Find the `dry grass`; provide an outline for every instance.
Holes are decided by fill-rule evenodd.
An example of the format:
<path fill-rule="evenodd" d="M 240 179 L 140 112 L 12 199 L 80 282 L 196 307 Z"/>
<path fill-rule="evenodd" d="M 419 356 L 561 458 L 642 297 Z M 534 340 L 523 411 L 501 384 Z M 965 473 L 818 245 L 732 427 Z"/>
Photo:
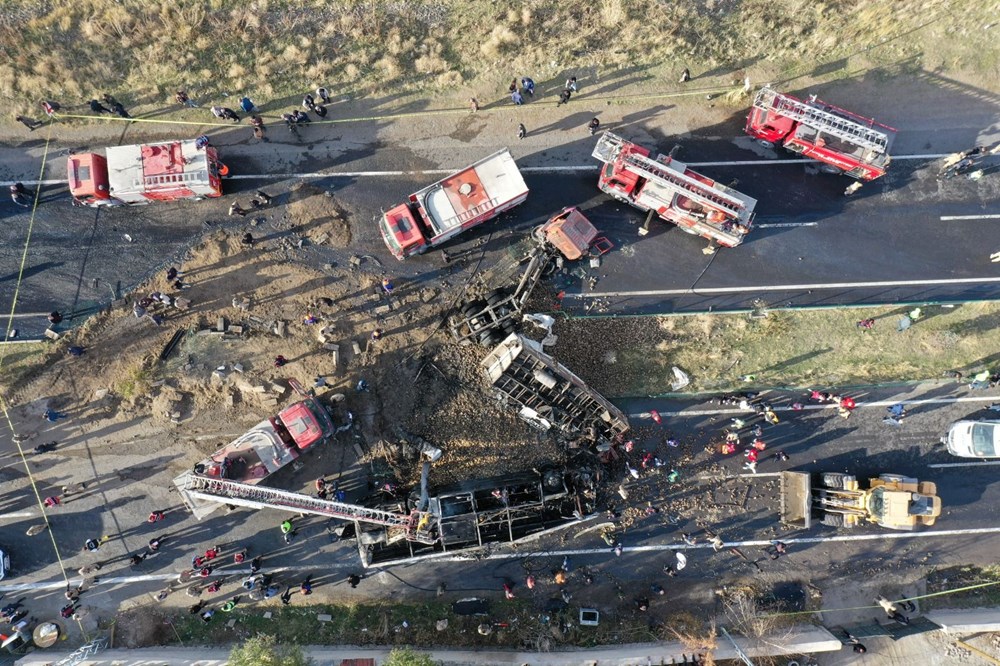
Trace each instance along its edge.
<path fill-rule="evenodd" d="M 585 68 L 649 67 L 661 64 L 691 67 L 695 73 L 716 68 L 727 78 L 751 67 L 769 72 L 807 73 L 818 64 L 863 52 L 866 66 L 890 63 L 916 54 L 937 67 L 997 72 L 997 50 L 986 48 L 992 32 L 988 3 L 956 3 L 949 0 L 901 0 L 889 3 L 860 3 L 850 0 L 704 0 L 700 2 L 531 0 L 516 10 L 485 0 L 340 0 L 172 0 L 53 0 L 41 3 L 0 0 L 0 39 L 6 59 L 0 66 L 0 96 L 27 110 L 43 98 L 54 98 L 72 106 L 109 91 L 131 106 L 160 103 L 180 87 L 203 99 L 247 92 L 263 101 L 295 95 L 320 85 L 362 94 L 386 88 L 447 87 L 470 81 L 497 83 L 515 74 L 530 73 L 540 82 Z M 892 39 L 922 25 L 920 38 Z"/>
<path fill-rule="evenodd" d="M 878 308 L 770 313 L 766 319 L 751 319 L 744 315 L 726 315 L 594 320 L 574 320 L 556 327 L 560 338 L 555 352 L 562 358 L 574 358 L 573 370 L 598 390 L 613 396 L 654 395 L 670 391 L 671 367 L 676 365 L 691 375 L 690 391 L 728 390 L 741 386 L 739 376 L 754 375 L 753 385 L 794 387 L 851 385 L 941 378 L 946 371 L 996 370 L 998 365 L 995 329 L 1000 323 L 1000 305 L 987 303 L 945 308 L 933 306 L 923 308 L 924 316 L 903 333 L 896 330 L 900 318 L 911 308 Z M 865 333 L 855 325 L 859 320 L 870 317 L 877 319 L 875 329 Z"/>

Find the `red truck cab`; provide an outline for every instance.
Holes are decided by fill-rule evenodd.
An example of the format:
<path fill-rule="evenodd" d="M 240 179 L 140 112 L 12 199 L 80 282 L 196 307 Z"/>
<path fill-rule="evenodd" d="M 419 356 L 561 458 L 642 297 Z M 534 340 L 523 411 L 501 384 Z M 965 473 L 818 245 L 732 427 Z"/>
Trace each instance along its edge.
<path fill-rule="evenodd" d="M 106 157 L 93 153 L 70 155 L 68 162 L 68 176 L 70 192 L 76 204 L 89 206 L 110 205 L 115 203 L 110 194 Z"/>

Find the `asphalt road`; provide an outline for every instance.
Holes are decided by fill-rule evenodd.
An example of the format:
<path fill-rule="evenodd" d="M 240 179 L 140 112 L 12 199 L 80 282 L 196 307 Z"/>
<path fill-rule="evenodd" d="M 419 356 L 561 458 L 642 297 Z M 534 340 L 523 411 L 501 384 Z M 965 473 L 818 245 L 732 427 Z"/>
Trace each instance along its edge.
<path fill-rule="evenodd" d="M 501 549 L 478 561 L 465 555 L 371 570 L 357 592 L 345 585 L 347 573 L 361 570 L 352 544 L 333 540 L 328 522 L 311 518 L 299 522 L 299 537 L 291 544 L 283 544 L 277 526 L 286 515 L 275 511 L 220 513 L 200 522 L 182 510 L 171 511 L 164 522 L 153 526 L 144 521 L 150 507 L 167 508 L 179 504 L 169 489 L 169 476 L 186 463 L 169 455 L 154 458 L 138 455 L 143 439 L 161 437 L 140 420 L 119 425 L 114 432 L 88 430 L 86 414 L 74 414 L 38 434 L 61 441 L 58 452 L 30 459 L 43 497 L 70 480 L 101 481 L 95 489 L 50 512 L 53 535 L 70 578 L 84 564 L 105 560 L 100 582 L 84 599 L 91 607 L 109 609 L 130 598 L 143 603 L 190 565 L 190 556 L 220 541 L 229 553 L 240 546 L 265 555 L 264 568 L 292 586 L 311 573 L 318 593 L 343 599 L 376 596 L 415 598 L 431 595 L 442 580 L 454 595 L 494 595 L 505 578 L 520 583 L 528 571 L 544 578 L 569 552 L 575 573 L 588 569 L 599 582 L 590 589 L 574 573 L 569 588 L 579 604 L 603 607 L 617 603 L 615 588 L 628 595 L 641 594 L 652 581 L 669 585 L 673 603 L 688 596 L 703 604 L 704 585 L 752 573 L 751 564 L 727 551 L 715 554 L 705 541 L 708 529 L 761 565 L 763 580 L 803 578 L 821 586 L 839 578 L 871 571 L 884 586 L 923 576 L 927 566 L 991 563 L 1000 540 L 999 528 L 983 520 L 984 510 L 1000 501 L 997 466 L 951 458 L 937 442 L 951 421 L 978 413 L 998 398 L 992 391 L 969 392 L 963 385 L 943 384 L 856 394 L 862 407 L 846 422 L 829 409 L 787 410 L 798 395 L 769 395 L 783 421 L 764 430 L 768 447 L 756 477 L 741 476 L 742 455 L 717 460 L 718 469 L 711 472 L 702 448 L 737 412 L 700 401 L 636 401 L 624 404 L 636 427 L 637 449 L 657 450 L 669 466 L 627 482 L 630 507 L 652 502 L 661 512 L 618 532 L 625 551 L 617 559 L 594 528 L 604 517 L 515 549 Z M 778 526 L 775 472 L 782 469 L 849 471 L 861 476 L 886 472 L 907 474 L 937 482 L 945 511 L 935 527 L 897 534 L 880 528 L 791 530 Z M 0 529 L 13 564 L 12 575 L 0 584 L 0 593 L 28 597 L 37 612 L 55 613 L 61 600 L 61 569 L 47 536 L 27 537 L 24 530 L 38 522 L 38 507 L 23 486 L 24 474 L 7 433 L 0 435 L 1 472 L 10 489 L 3 495 Z M 318 470 L 329 471 L 343 464 L 343 438 L 314 453 L 306 470 L 282 472 L 275 485 L 306 489 Z M 915 400 L 902 428 L 883 424 L 884 405 L 897 400 Z M 158 535 L 169 535 L 160 552 L 135 568 L 122 560 Z M 224 598 L 246 571 L 224 556 L 217 573 L 227 577 Z M 766 559 L 762 549 L 774 537 L 789 543 L 790 556 L 776 563 Z M 674 561 L 674 551 L 685 551 L 689 565 L 676 579 L 665 579 L 660 568 Z M 78 552 L 85 539 L 107 533 L 114 537 L 95 554 Z M 345 484 L 352 498 L 365 493 L 358 467 L 352 467 Z M 665 485 L 663 475 L 673 466 L 683 475 L 678 486 Z M 655 426 L 646 414 L 653 407 L 665 417 L 663 426 Z M 681 541 L 681 532 L 694 533 L 701 542 L 690 548 Z M 541 601 L 556 591 L 545 584 L 533 593 Z M 681 440 L 681 448 L 672 449 L 662 444 L 669 434 Z M 175 592 L 169 604 L 187 605 L 184 592 Z M 791 457 L 783 464 L 769 456 L 780 449 Z M 934 465 L 968 462 L 967 468 Z M 683 460 L 693 455 L 697 469 Z M 34 424 L 17 424 L 22 432 Z"/>
<path fill-rule="evenodd" d="M 485 250 L 484 265 L 489 265 L 512 239 L 511 235 L 568 205 L 580 206 L 615 247 L 603 257 L 601 267 L 578 266 L 558 286 L 566 291 L 565 310 L 576 313 L 621 314 L 743 309 L 762 303 L 769 307 L 944 301 L 996 298 L 998 274 L 988 255 L 1000 247 L 998 219 L 941 219 L 995 214 L 1000 191 L 1000 176 L 974 183 L 963 178 L 938 183 L 934 159 L 897 159 L 888 176 L 848 199 L 841 194 L 849 179 L 819 173 L 813 165 L 773 163 L 775 157 L 736 136 L 728 139 L 685 138 L 681 158 L 709 164 L 698 169 L 722 182 L 739 181 L 738 188 L 758 199 L 756 227 L 742 246 L 706 257 L 701 251 L 706 242 L 663 222 L 654 222 L 650 235 L 639 237 L 640 212 L 610 199 L 596 189 L 596 171 L 543 170 L 597 166 L 589 154 L 595 139 L 575 136 L 564 144 L 542 151 L 513 146 L 532 193 L 525 205 L 446 246 L 453 253 Z M 177 260 L 207 226 L 241 226 L 225 216 L 229 203 L 263 185 L 279 195 L 293 184 L 292 173 L 377 173 L 459 167 L 507 143 L 501 139 L 463 144 L 434 161 L 419 151 L 381 143 L 377 125 L 355 135 L 296 143 L 275 141 L 267 145 L 269 160 L 236 129 L 212 135 L 235 174 L 222 201 L 162 203 L 136 208 L 95 211 L 71 207 L 64 184 L 66 146 L 50 151 L 41 200 L 36 216 L 7 200 L 0 204 L 0 309 L 6 317 L 19 284 L 15 323 L 24 338 L 44 331 L 44 314 L 55 309 L 76 319 L 129 291 L 151 273 Z M 313 182 L 332 191 L 351 223 L 355 253 L 374 255 L 396 276 L 418 281 L 441 268 L 437 253 L 397 263 L 385 250 L 373 221 L 380 211 L 440 176 L 432 173 L 314 177 Z M 32 146 L 0 147 L 1 178 L 32 180 L 39 169 L 38 141 Z M 658 149 L 669 150 L 672 139 L 651 137 Z M 346 260 L 348 253 L 325 252 L 326 260 Z M 711 164 L 739 160 L 739 165 Z"/>

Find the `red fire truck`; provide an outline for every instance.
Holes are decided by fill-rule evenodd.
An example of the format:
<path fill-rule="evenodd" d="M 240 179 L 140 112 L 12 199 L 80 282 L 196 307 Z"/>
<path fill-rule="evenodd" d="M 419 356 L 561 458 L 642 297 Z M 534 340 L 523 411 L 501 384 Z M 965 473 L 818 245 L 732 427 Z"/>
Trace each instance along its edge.
<path fill-rule="evenodd" d="M 780 145 L 789 150 L 822 162 L 827 171 L 845 174 L 861 181 L 870 181 L 883 176 L 891 160 L 889 152 L 897 130 L 825 103 L 811 95 L 807 102 L 764 86 L 757 94 L 747 120 L 745 131 L 766 146 Z"/>
<path fill-rule="evenodd" d="M 110 147 L 105 150 L 106 157 L 96 153 L 73 154 L 69 157 L 67 169 L 70 190 L 76 204 L 94 207 L 103 206 L 145 204 L 154 201 L 212 198 L 222 196 L 220 170 L 226 169 L 219 161 L 216 149 L 211 146 L 199 147 L 193 139 L 166 143 Z"/>
<path fill-rule="evenodd" d="M 648 149 L 636 145 L 610 132 L 604 132 L 592 155 L 606 165 L 601 171 L 598 185 L 601 190 L 623 202 L 672 222 L 688 233 L 701 236 L 711 241 L 705 252 L 713 251 L 716 244 L 727 247 L 739 245 L 751 228 L 756 200 L 697 172 L 671 156 L 659 155 L 654 159 Z"/>
<path fill-rule="evenodd" d="M 524 201 L 528 193 L 528 189 L 509 151 L 503 149 L 409 196 L 409 201 L 384 212 L 379 224 L 382 237 L 392 254 L 399 260 L 424 252 L 469 229 L 494 218 Z"/>

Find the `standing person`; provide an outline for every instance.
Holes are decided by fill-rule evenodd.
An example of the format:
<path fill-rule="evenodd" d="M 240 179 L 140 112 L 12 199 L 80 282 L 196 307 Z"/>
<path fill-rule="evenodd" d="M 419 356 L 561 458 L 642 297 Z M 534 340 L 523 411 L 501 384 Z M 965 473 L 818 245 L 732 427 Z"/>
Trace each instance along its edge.
<path fill-rule="evenodd" d="M 691 80 L 690 70 L 688 68 L 684 68 L 681 75 L 679 83 L 685 83 Z"/>
<path fill-rule="evenodd" d="M 513 78 L 509 87 L 509 93 L 513 94 L 514 93 L 518 91 L 517 79 L 515 78 L 514 80 Z"/>
<path fill-rule="evenodd" d="M 246 232 L 241 239 L 241 244 L 247 247 L 251 248 L 254 246 L 255 240 L 250 232 Z"/>
<path fill-rule="evenodd" d="M 25 207 L 31 207 L 31 193 L 21 182 L 17 182 L 9 187 L 12 200 L 16 204 Z"/>
<path fill-rule="evenodd" d="M 61 418 L 66 418 L 65 414 L 49 408 L 47 409 L 43 415 L 43 418 L 48 422 L 55 422 Z"/>
<path fill-rule="evenodd" d="M 529 77 L 521 77 L 521 85 L 524 91 L 529 97 L 533 98 L 534 91 L 535 87 L 535 82 Z"/>
<path fill-rule="evenodd" d="M 291 601 L 292 587 L 287 585 L 285 592 L 279 597 L 283 605 L 289 605 Z"/>
<path fill-rule="evenodd" d="M 845 419 L 850 418 L 851 414 L 856 407 L 856 401 L 852 398 L 848 396 L 845 396 L 841 398 L 838 408 L 838 412 L 841 417 Z"/>
<path fill-rule="evenodd" d="M 41 102 L 41 105 L 46 114 L 51 118 L 53 118 L 57 112 L 61 111 L 61 105 L 57 102 L 48 100 Z"/>
<path fill-rule="evenodd" d="M 266 141 L 264 123 L 262 119 L 259 115 L 253 115 L 250 119 L 250 123 L 252 127 L 255 138 L 262 141 Z"/>
<path fill-rule="evenodd" d="M 96 99 L 92 99 L 89 103 L 89 109 L 94 113 L 106 113 L 110 115 L 114 112 L 112 110 L 104 106 Z"/>
<path fill-rule="evenodd" d="M 135 554 L 131 555 L 129 561 L 130 561 L 130 565 L 134 567 L 139 565 L 145 560 L 148 555 L 146 552 L 142 554 Z"/>
<path fill-rule="evenodd" d="M 394 286 L 392 282 L 389 277 L 384 277 L 381 282 L 382 288 L 386 295 L 391 295 L 393 292 Z"/>
<path fill-rule="evenodd" d="M 906 411 L 904 405 L 900 403 L 898 403 L 886 408 L 889 415 L 882 420 L 885 422 L 894 425 L 902 425 L 902 420 L 906 415 Z"/>
<path fill-rule="evenodd" d="M 31 131 L 33 131 L 38 128 L 44 125 L 43 122 L 20 115 L 15 116 L 15 120 L 21 123 Z"/>
<path fill-rule="evenodd" d="M 356 588 L 361 581 L 361 577 L 356 573 L 352 573 L 348 576 L 347 581 L 352 588 Z"/>
<path fill-rule="evenodd" d="M 557 107 L 562 105 L 568 103 L 571 96 L 571 91 L 567 88 L 560 93 L 559 102 L 557 102 Z"/>
<path fill-rule="evenodd" d="M 112 107 L 114 114 L 122 118 L 129 119 L 132 117 L 130 115 L 122 104 L 116 100 L 113 104 Z"/>
<path fill-rule="evenodd" d="M 600 126 L 600 122 L 598 118 L 594 117 L 588 124 L 588 128 L 590 135 L 594 135 Z"/>
<path fill-rule="evenodd" d="M 183 90 L 178 90 L 175 94 L 175 101 L 179 104 L 181 104 L 190 108 L 196 108 L 197 104 L 189 98 L 188 94 Z"/>
<path fill-rule="evenodd" d="M 514 104 L 518 106 L 523 104 L 523 98 L 520 92 L 515 89 L 511 94 L 511 99 Z"/>
<path fill-rule="evenodd" d="M 260 571 L 262 564 L 262 556 L 258 555 L 251 560 L 250 567 L 251 574 L 255 574 Z"/>
<path fill-rule="evenodd" d="M 49 508 L 53 508 L 61 504 L 61 499 L 57 496 L 51 496 L 44 498 L 44 505 Z"/>
<path fill-rule="evenodd" d="M 513 591 L 513 586 L 508 582 L 504 582 L 502 587 L 505 595 L 505 599 L 510 600 L 515 598 Z"/>
<path fill-rule="evenodd" d="M 525 126 L 523 123 L 519 123 L 518 128 L 517 136 L 519 140 L 525 138 L 527 131 Z"/>
<path fill-rule="evenodd" d="M 313 96 L 307 93 L 303 99 L 302 107 L 307 110 L 313 110 L 315 106 L 315 102 Z"/>
<path fill-rule="evenodd" d="M 857 322 L 856 326 L 864 331 L 873 330 L 875 326 L 876 320 L 873 318 L 867 318 Z"/>
<path fill-rule="evenodd" d="M 480 107 L 477 99 L 473 97 L 469 99 L 470 112 L 475 113 L 479 111 Z M 996 254 L 1000 255 L 1000 251 Z"/>
<path fill-rule="evenodd" d="M 253 113 L 257 110 L 255 105 L 251 99 L 247 96 L 243 96 L 240 101 L 240 106 L 245 113 L 249 114 Z"/>
<path fill-rule="evenodd" d="M 149 523 L 153 523 L 158 522 L 164 520 L 165 516 L 165 512 L 161 510 L 153 510 L 149 515 L 147 521 Z"/>
<path fill-rule="evenodd" d="M 570 91 L 574 93 L 578 93 L 578 88 L 577 77 L 573 76 L 566 80 L 565 89 Z"/>
<path fill-rule="evenodd" d="M 325 118 L 327 114 L 327 110 L 325 106 L 320 104 L 321 105 L 316 105 L 313 109 L 317 116 L 321 119 Z"/>
<path fill-rule="evenodd" d="M 304 579 L 300 585 L 300 590 L 301 594 L 306 595 L 312 595 L 312 591 L 311 574 Z"/>
<path fill-rule="evenodd" d="M 243 217 L 247 215 L 249 211 L 241 207 L 238 202 L 233 202 L 229 209 L 228 216 L 239 216 Z"/>
<path fill-rule="evenodd" d="M 323 104 L 328 104 L 332 101 L 328 91 L 325 87 L 319 87 L 316 91 L 317 95 Z"/>

